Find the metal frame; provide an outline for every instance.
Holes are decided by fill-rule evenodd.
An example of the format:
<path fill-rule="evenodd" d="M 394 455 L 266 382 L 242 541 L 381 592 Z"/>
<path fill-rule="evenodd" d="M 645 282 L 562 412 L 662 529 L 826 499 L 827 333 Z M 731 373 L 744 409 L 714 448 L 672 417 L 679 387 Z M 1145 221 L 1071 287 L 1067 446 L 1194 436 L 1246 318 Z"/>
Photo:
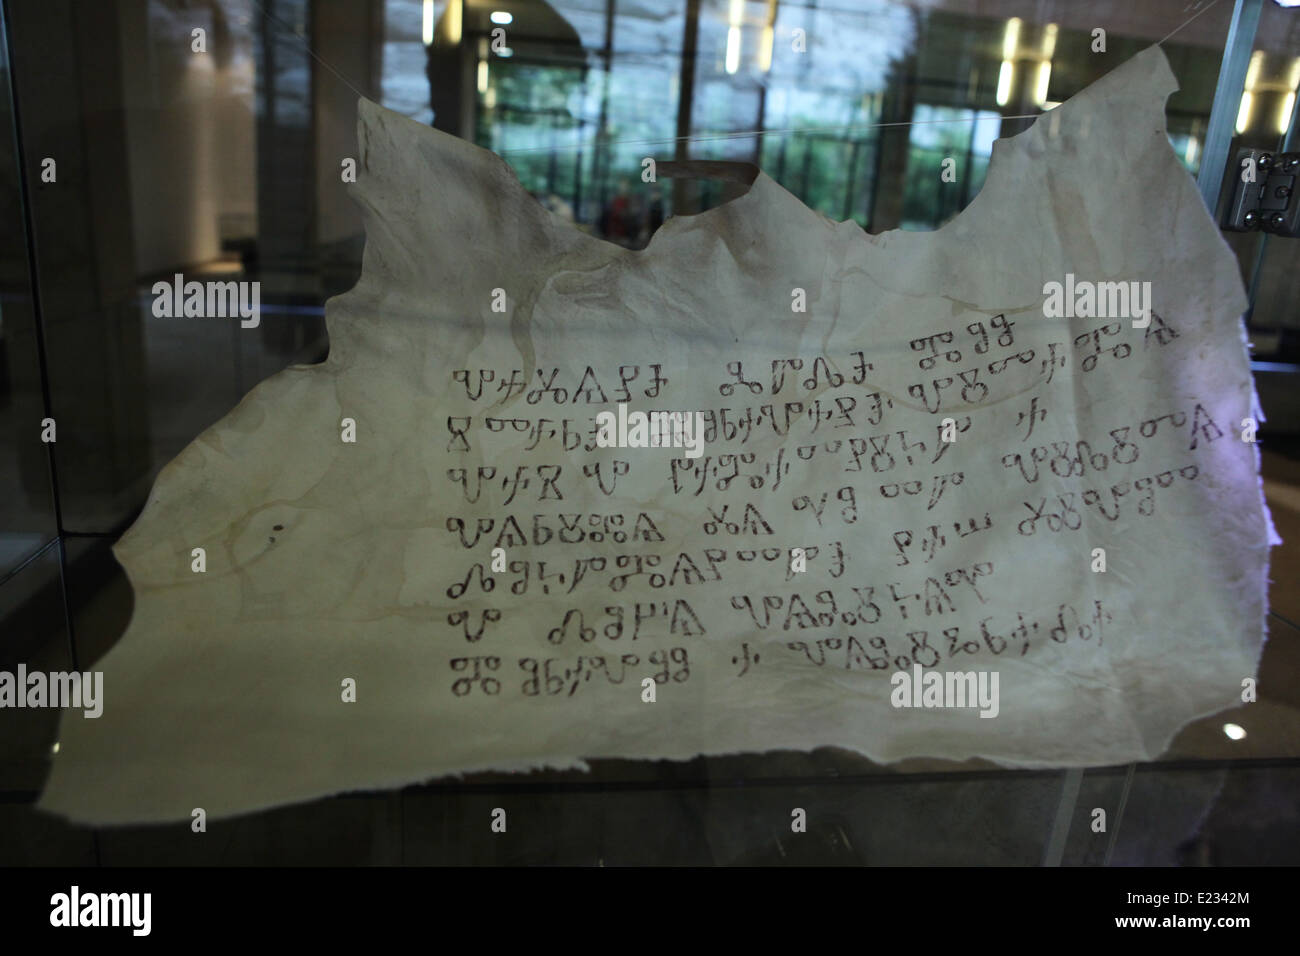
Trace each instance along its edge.
<path fill-rule="evenodd" d="M 1202 161 L 1198 177 L 1198 186 L 1212 217 L 1216 215 L 1236 119 L 1264 0 L 1237 0 L 1228 34 L 1206 135 Z"/>

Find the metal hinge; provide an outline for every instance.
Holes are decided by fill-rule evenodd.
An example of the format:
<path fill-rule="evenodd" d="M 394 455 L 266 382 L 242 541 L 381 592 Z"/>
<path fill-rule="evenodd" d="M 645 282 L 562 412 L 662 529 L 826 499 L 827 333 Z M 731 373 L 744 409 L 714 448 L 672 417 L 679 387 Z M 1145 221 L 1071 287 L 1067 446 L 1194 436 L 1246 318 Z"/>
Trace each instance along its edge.
<path fill-rule="evenodd" d="M 1300 235 L 1300 204 L 1296 200 L 1296 180 L 1300 173 L 1300 153 L 1274 153 L 1253 149 L 1240 149 L 1237 156 L 1234 194 L 1225 214 L 1224 229 L 1236 231 L 1250 231 L 1258 229 L 1281 236 L 1295 237 Z"/>

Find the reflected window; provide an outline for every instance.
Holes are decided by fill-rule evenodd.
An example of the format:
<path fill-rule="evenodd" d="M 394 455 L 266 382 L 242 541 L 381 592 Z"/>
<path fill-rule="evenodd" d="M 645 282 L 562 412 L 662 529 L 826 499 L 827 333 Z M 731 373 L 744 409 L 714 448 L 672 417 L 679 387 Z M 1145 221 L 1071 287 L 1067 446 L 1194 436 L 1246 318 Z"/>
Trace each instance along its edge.
<path fill-rule="evenodd" d="M 991 111 L 969 110 L 943 106 L 917 105 L 910 131 L 902 229 L 918 230 L 938 228 L 962 210 L 983 186 L 992 152 L 993 141 L 998 137 L 1002 119 L 1000 114 Z"/>

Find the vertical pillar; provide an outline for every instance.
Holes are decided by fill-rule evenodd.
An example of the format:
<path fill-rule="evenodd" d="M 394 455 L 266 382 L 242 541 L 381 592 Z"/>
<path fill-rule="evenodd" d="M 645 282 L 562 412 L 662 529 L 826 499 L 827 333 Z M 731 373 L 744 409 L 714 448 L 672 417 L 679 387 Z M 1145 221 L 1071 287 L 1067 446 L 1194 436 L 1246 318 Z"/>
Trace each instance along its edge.
<path fill-rule="evenodd" d="M 695 72 L 697 67 L 697 55 L 700 0 L 686 0 L 686 10 L 679 78 L 679 100 L 677 113 L 676 136 L 674 159 L 679 163 L 689 159 Z M 695 212 L 687 179 L 678 177 L 673 184 L 673 215 Z"/>
<path fill-rule="evenodd" d="M 144 493 L 150 463 L 142 320 L 136 296 L 136 271 L 118 6 L 117 2 L 80 3 L 73 0 L 7 0 L 22 174 L 28 185 L 35 268 L 57 440 L 54 453 L 66 527 L 76 530 L 107 530 L 121 523 Z M 42 161 L 48 157 L 56 162 L 57 181 L 42 182 Z M 47 481 L 44 461 L 23 470 Z"/>

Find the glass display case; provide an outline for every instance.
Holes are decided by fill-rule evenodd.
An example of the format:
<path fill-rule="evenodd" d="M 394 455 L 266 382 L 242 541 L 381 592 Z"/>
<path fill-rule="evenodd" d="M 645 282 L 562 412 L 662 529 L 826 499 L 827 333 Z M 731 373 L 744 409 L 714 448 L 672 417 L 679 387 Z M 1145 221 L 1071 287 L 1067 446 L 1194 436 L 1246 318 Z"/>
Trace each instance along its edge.
<path fill-rule="evenodd" d="M 99 0 L 3 0 L 0 88 L 0 669 L 89 670 L 121 637 L 133 613 L 132 587 L 109 549 L 138 516 L 161 469 L 268 376 L 329 354 L 323 304 L 358 281 L 365 241 L 360 211 L 344 189 L 361 97 L 498 153 L 541 204 L 589 235 L 639 250 L 666 220 L 716 207 L 744 188 L 722 179 L 642 179 L 643 158 L 754 163 L 815 212 L 871 232 L 937 230 L 968 206 L 983 186 L 996 139 L 1014 135 L 1148 46 L 1159 43 L 1180 86 L 1167 102 L 1168 140 L 1217 215 L 1230 197 L 1238 149 L 1284 152 L 1294 147 L 1300 68 L 1300 13 L 1268 0 L 1152 0 L 1130 4 L 1026 0 Z M 1260 403 L 1263 485 L 1282 544 L 1274 550 L 1258 701 L 1188 724 L 1157 761 L 1119 766 L 1012 771 L 988 762 L 912 758 L 886 765 L 834 748 L 661 761 L 597 759 L 586 772 L 475 773 L 387 791 L 352 793 L 209 822 L 209 839 L 193 841 L 189 824 L 95 828 L 73 825 L 34 807 L 59 750 L 58 710 L 0 710 L 0 863 L 7 865 L 289 864 L 868 865 L 1263 865 L 1300 863 L 1300 556 L 1300 381 L 1299 240 L 1261 231 L 1225 233 L 1250 296 L 1247 324 Z M 177 321 L 154 314 L 151 288 L 183 271 L 188 278 L 260 282 L 262 320 L 255 330 L 230 321 Z M 477 823 L 506 800 L 520 822 L 507 842 Z M 819 825 L 797 840 L 775 823 L 802 807 Z M 957 189 L 928 173 L 952 158 Z M 1111 817 L 1103 835 L 1089 825 L 1097 806 Z"/>

